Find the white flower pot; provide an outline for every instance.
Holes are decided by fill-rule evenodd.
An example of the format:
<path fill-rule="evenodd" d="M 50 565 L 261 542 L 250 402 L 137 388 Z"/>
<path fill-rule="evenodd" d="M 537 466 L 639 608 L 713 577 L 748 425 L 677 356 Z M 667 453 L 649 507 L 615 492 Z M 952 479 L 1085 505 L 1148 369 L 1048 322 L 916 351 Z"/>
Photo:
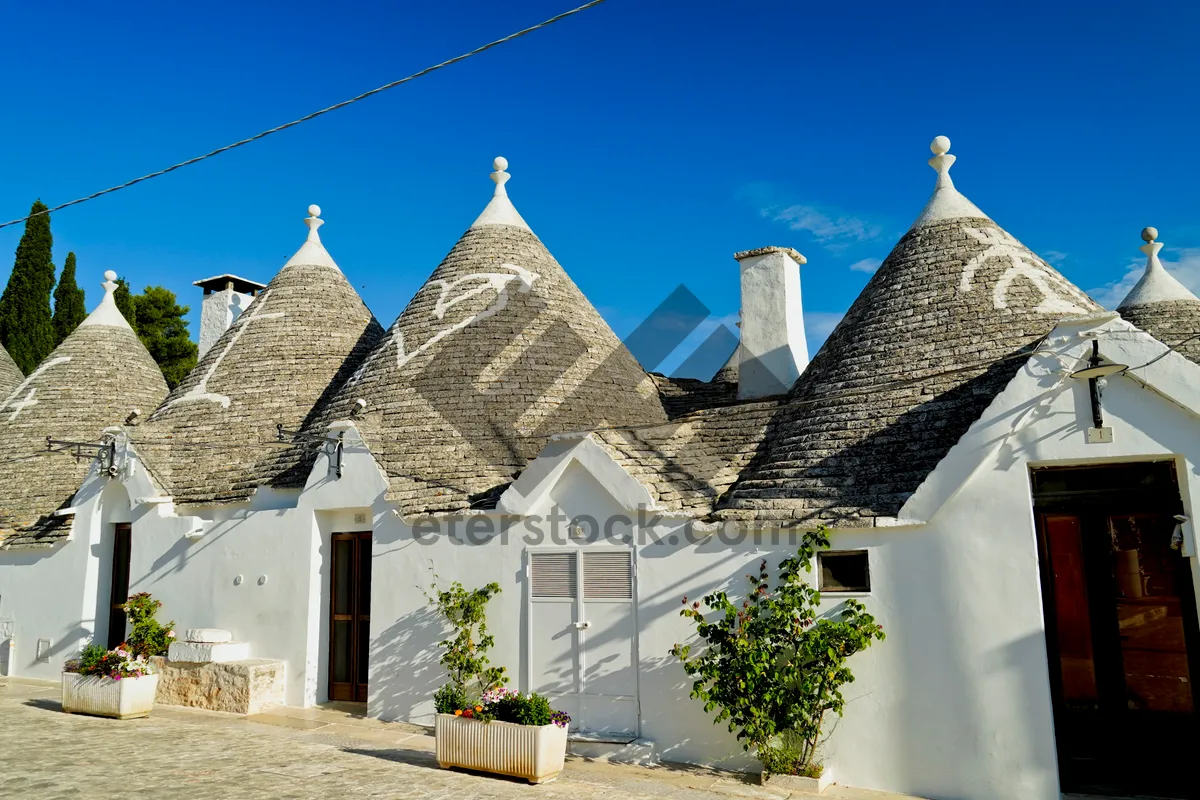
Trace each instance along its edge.
<path fill-rule="evenodd" d="M 154 703 L 159 677 L 155 674 L 117 680 L 104 676 L 86 676 L 65 671 L 62 675 L 62 707 L 65 712 L 125 719 L 149 716 Z"/>
<path fill-rule="evenodd" d="M 759 774 L 759 784 L 766 786 L 793 791 L 806 792 L 812 794 L 822 793 L 830 785 L 834 783 L 831 770 L 825 766 L 820 778 L 813 778 L 794 775 L 777 775 L 764 772 Z"/>
<path fill-rule="evenodd" d="M 506 775 L 525 779 L 534 784 L 547 782 L 556 778 L 563 768 L 567 739 L 567 729 L 554 725 L 530 726 L 498 721 L 487 722 L 446 714 L 437 714 L 435 722 L 436 756 L 441 768 L 458 767 Z"/>

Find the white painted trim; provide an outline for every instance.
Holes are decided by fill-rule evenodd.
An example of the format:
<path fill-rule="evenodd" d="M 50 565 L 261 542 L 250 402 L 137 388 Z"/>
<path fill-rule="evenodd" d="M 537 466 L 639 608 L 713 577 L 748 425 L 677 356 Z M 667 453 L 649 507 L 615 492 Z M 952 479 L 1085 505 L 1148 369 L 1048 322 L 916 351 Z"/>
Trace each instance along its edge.
<path fill-rule="evenodd" d="M 657 504 L 647 488 L 634 478 L 588 435 L 577 439 L 559 438 L 551 440 L 513 483 L 505 490 L 497 504 L 497 511 L 506 514 L 534 514 L 571 463 L 577 462 L 596 479 L 621 507 L 627 510 L 637 510 L 640 506 L 648 511 L 657 510 Z"/>

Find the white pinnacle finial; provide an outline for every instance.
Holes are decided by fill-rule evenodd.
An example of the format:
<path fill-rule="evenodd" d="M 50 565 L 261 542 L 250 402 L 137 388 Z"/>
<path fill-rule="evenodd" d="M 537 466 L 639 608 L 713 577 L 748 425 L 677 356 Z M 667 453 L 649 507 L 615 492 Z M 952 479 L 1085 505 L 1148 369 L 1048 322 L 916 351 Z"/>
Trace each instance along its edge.
<path fill-rule="evenodd" d="M 936 136 L 929 147 L 935 156 L 927 161 L 938 173 L 936 188 L 952 187 L 953 183 L 949 176 L 949 170 L 956 160 L 955 156 L 948 153 L 951 143 L 947 136 Z"/>
<path fill-rule="evenodd" d="M 493 165 L 495 170 L 490 176 L 496 185 L 494 196 L 499 197 L 507 197 L 505 185 L 511 176 L 506 172 L 508 165 L 507 159 L 501 156 L 494 159 Z"/>
<path fill-rule="evenodd" d="M 956 157 L 948 152 L 951 146 L 949 138 L 945 136 L 937 136 L 931 142 L 930 149 L 934 155 L 927 161 L 938 173 L 933 195 L 914 223 L 913 228 L 934 223 L 958 218 L 987 219 L 987 216 L 956 189 L 949 173 L 950 168 L 956 162 Z"/>
<path fill-rule="evenodd" d="M 1154 227 L 1145 227 L 1141 233 L 1141 237 L 1145 243 L 1139 249 L 1148 256 L 1147 267 L 1147 272 L 1152 272 L 1158 270 L 1164 270 L 1158 258 L 1158 254 L 1163 247 L 1163 243 L 1156 241 L 1160 232 Z"/>
<path fill-rule="evenodd" d="M 324 220 L 320 219 L 321 210 L 318 205 L 313 204 L 308 207 L 309 217 L 305 218 L 305 222 L 310 230 L 306 241 L 320 243 L 318 232 L 319 227 L 324 224 Z"/>
<path fill-rule="evenodd" d="M 116 271 L 107 270 L 102 274 L 105 279 L 101 284 L 106 292 L 98 305 L 80 325 L 85 326 L 104 326 L 130 328 L 129 324 L 116 306 L 115 297 L 115 291 L 118 287 Z"/>
<path fill-rule="evenodd" d="M 1157 240 L 1159 232 L 1155 227 L 1145 227 L 1140 234 L 1145 243 L 1139 248 L 1147 257 L 1146 267 L 1143 276 L 1119 305 L 1119 310 L 1159 302 L 1181 300 L 1197 300 L 1196 296 L 1164 268 L 1158 256 L 1164 245 Z"/>

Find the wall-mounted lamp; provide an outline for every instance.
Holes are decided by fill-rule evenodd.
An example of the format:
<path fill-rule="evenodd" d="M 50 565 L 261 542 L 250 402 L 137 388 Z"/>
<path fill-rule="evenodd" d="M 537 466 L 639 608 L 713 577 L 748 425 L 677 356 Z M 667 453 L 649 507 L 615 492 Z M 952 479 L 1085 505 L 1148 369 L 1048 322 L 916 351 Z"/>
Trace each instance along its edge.
<path fill-rule="evenodd" d="M 1129 369 L 1127 364 L 1103 363 L 1099 352 L 1098 339 L 1092 339 L 1092 353 L 1089 359 L 1089 366 L 1071 373 L 1070 377 L 1080 380 L 1088 380 L 1094 427 L 1088 431 L 1088 441 L 1095 443 L 1108 443 L 1112 441 L 1112 431 L 1104 427 L 1101 402 L 1102 392 L 1106 385 L 1108 377 L 1120 374 Z"/>

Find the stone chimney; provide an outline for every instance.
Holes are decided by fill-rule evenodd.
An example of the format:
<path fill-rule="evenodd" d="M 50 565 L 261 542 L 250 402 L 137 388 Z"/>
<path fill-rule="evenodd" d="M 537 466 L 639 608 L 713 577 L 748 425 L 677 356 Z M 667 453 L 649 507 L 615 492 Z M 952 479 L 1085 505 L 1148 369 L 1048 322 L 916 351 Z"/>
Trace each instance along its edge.
<path fill-rule="evenodd" d="M 199 340 L 199 357 L 202 358 L 207 351 L 232 324 L 266 285 L 230 274 L 224 274 L 194 282 L 195 286 L 201 287 L 204 291 L 201 313 Z"/>
<path fill-rule="evenodd" d="M 807 259 L 792 248 L 766 247 L 737 253 L 733 256 L 739 261 L 741 274 L 741 307 L 738 391 L 738 399 L 752 399 L 787 393 L 809 362 L 804 330 L 799 267 Z"/>

